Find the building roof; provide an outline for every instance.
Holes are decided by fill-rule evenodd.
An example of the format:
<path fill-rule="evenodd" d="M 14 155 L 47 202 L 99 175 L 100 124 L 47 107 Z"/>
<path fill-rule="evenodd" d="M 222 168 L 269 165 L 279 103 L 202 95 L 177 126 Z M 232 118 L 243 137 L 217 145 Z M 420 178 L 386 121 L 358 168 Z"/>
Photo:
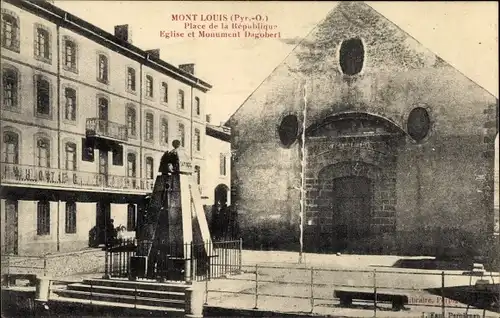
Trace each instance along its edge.
<path fill-rule="evenodd" d="M 206 134 L 212 137 L 219 139 L 223 141 L 230 142 L 231 140 L 231 130 L 229 127 L 223 126 L 218 126 L 207 123 L 206 126 Z"/>
<path fill-rule="evenodd" d="M 430 60 L 434 60 L 434 64 L 438 67 L 446 66 L 451 68 L 483 91 L 489 96 L 494 97 L 498 104 L 498 99 L 493 94 L 448 63 L 436 54 L 424 46 L 416 39 L 369 5 L 361 1 L 343 1 L 333 7 L 325 16 L 308 34 L 301 38 L 283 39 L 284 43 L 293 44 L 293 48 L 286 57 L 247 97 L 231 115 L 224 125 L 229 127 L 236 116 L 253 96 L 258 92 L 262 85 L 270 81 L 280 67 L 284 65 L 290 69 L 294 59 L 303 59 L 302 64 L 308 66 L 299 70 L 300 76 L 307 78 L 317 65 L 325 65 L 332 54 L 332 49 L 343 35 L 344 33 L 350 33 L 354 30 L 362 30 L 367 34 L 372 33 L 371 42 L 387 43 L 383 48 L 392 60 L 400 60 L 401 64 L 408 63 L 409 68 L 419 68 Z M 364 37 L 359 34 L 354 34 L 353 37 Z M 339 26 L 339 22 L 345 24 Z"/>
<path fill-rule="evenodd" d="M 191 86 L 195 87 L 205 92 L 212 88 L 210 84 L 181 69 L 158 58 L 153 57 L 147 52 L 126 41 L 120 39 L 114 35 L 46 1 L 28 0 L 4 0 L 7 2 L 46 19 L 82 35 L 96 42 L 158 71 Z"/>

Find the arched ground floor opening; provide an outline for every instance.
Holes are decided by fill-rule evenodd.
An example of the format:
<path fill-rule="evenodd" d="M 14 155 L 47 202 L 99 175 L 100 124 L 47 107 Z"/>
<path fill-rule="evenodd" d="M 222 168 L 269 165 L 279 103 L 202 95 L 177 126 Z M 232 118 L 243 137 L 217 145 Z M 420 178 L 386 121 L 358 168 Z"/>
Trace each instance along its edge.
<path fill-rule="evenodd" d="M 392 123 L 381 118 L 365 114 L 353 114 L 349 116 L 335 116 L 326 118 L 309 129 L 306 141 L 307 155 L 305 191 L 306 195 L 304 230 L 304 250 L 318 252 L 361 252 L 365 253 L 380 252 L 381 246 L 377 246 L 377 239 L 396 232 L 396 174 L 398 153 L 405 143 L 405 137 L 403 131 Z"/>
<path fill-rule="evenodd" d="M 230 194 L 228 185 L 220 184 L 214 188 L 214 203 L 211 210 L 209 223 L 210 225 L 210 233 L 215 240 L 230 240 L 238 238 L 237 221 L 237 215 L 235 210 L 229 204 L 229 196 Z"/>

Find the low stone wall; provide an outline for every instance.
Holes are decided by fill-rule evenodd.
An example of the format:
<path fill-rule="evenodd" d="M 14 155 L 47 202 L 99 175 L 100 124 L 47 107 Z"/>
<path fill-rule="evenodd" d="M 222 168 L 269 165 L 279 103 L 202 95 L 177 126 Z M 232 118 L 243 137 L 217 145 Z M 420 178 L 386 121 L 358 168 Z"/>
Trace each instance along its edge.
<path fill-rule="evenodd" d="M 6 256 L 2 255 L 1 275 L 10 274 L 28 274 L 43 275 L 45 274 L 44 269 L 44 256 L 37 257 L 19 256 L 14 256 L 10 255 Z"/>
<path fill-rule="evenodd" d="M 47 275 L 57 278 L 86 273 L 100 273 L 104 272 L 105 266 L 105 252 L 99 249 L 86 249 L 80 251 L 52 254 L 48 254 L 44 256 L 2 256 L 2 274 L 24 274 Z"/>

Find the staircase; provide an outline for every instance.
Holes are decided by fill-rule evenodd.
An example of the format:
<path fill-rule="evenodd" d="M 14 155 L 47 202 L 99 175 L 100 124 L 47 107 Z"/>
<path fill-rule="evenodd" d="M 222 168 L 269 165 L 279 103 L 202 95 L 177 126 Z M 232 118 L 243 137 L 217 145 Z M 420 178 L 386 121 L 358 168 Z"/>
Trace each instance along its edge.
<path fill-rule="evenodd" d="M 157 310 L 167 312 L 173 314 L 177 313 L 183 317 L 185 310 L 185 292 L 189 285 L 180 283 L 160 283 L 153 281 L 132 281 L 121 279 L 87 279 L 80 283 L 72 283 L 62 287 L 52 288 L 51 293 L 50 300 L 60 302 L 70 302 L 113 307 L 132 308 L 148 310 Z"/>

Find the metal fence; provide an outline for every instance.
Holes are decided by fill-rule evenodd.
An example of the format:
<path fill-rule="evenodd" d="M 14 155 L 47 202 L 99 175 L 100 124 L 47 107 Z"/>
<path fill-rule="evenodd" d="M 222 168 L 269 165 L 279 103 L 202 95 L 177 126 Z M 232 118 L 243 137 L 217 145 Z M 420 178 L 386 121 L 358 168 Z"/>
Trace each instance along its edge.
<path fill-rule="evenodd" d="M 245 304 L 248 309 L 288 311 L 290 307 L 290 299 L 294 299 L 295 312 L 314 313 L 325 313 L 325 310 L 336 310 L 347 305 L 335 294 L 336 290 L 350 290 L 372 295 L 372 299 L 353 298 L 354 305 L 348 306 L 359 309 L 372 310 L 374 317 L 384 316 L 384 312 L 395 310 L 390 307 L 391 302 L 383 299 L 385 295 L 404 295 L 407 299 L 406 309 L 409 313 L 418 313 L 418 317 L 447 317 L 451 313 L 460 313 L 466 317 L 491 317 L 491 312 L 500 313 L 500 278 L 498 274 L 486 273 L 481 276 L 463 273 L 436 271 L 357 269 L 353 270 L 337 269 L 254 265 L 256 266 L 243 266 L 242 275 L 228 277 L 229 284 L 218 285 L 216 280 L 205 284 L 205 305 L 209 304 L 209 299 L 214 298 L 220 303 L 221 295 L 226 294 L 231 302 Z M 490 283 L 485 283 L 487 279 Z M 473 310 L 476 314 L 472 315 Z"/>
<path fill-rule="evenodd" d="M 174 281 L 202 281 L 220 277 L 241 272 L 241 264 L 242 240 L 196 243 L 159 245 L 153 249 L 150 241 L 138 241 L 134 239 L 130 239 L 115 243 L 106 249 L 105 262 L 105 276 L 110 277 L 131 277 L 131 258 L 136 255 L 138 250 L 152 250 L 148 258 L 147 271 L 137 278 Z M 149 253 L 140 253 L 141 256 Z"/>

